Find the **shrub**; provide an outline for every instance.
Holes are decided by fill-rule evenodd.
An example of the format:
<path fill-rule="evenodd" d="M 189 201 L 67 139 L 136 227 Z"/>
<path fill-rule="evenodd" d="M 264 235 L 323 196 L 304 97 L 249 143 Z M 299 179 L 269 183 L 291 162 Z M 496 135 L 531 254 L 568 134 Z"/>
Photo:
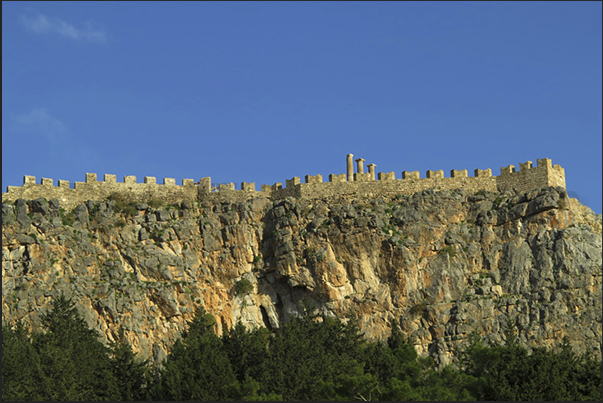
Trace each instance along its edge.
<path fill-rule="evenodd" d="M 65 214 L 62 213 L 61 216 L 62 224 L 66 226 L 72 226 L 76 219 L 75 214 L 72 212 Z"/>
<path fill-rule="evenodd" d="M 325 256 L 324 252 L 318 252 L 317 254 L 316 252 L 315 258 L 316 256 L 316 260 L 317 262 L 321 262 L 323 261 Z"/>
<path fill-rule="evenodd" d="M 137 212 L 135 206 L 136 202 L 128 200 L 127 196 L 123 194 L 119 193 L 113 193 L 109 196 L 109 200 L 113 200 L 115 203 L 113 207 L 114 211 L 122 213 L 129 216 L 134 216 Z"/>
<path fill-rule="evenodd" d="M 443 248 L 438 252 L 441 253 L 445 253 L 449 255 L 450 257 L 454 257 L 456 253 L 453 247 L 449 245 Z"/>
<path fill-rule="evenodd" d="M 151 207 L 154 208 L 158 208 L 164 205 L 164 203 L 162 200 L 154 198 L 151 198 L 148 202 L 147 204 Z"/>
<path fill-rule="evenodd" d="M 413 315 L 418 316 L 422 316 L 425 314 L 427 307 L 425 303 L 419 303 L 410 308 L 410 313 Z"/>
<path fill-rule="evenodd" d="M 100 208 L 99 203 L 95 203 L 93 207 L 91 212 L 90 213 L 91 216 L 95 214 L 99 211 Z"/>
<path fill-rule="evenodd" d="M 235 288 L 235 295 L 240 296 L 246 295 L 252 292 L 254 287 L 252 283 L 247 279 L 242 279 L 236 283 Z"/>

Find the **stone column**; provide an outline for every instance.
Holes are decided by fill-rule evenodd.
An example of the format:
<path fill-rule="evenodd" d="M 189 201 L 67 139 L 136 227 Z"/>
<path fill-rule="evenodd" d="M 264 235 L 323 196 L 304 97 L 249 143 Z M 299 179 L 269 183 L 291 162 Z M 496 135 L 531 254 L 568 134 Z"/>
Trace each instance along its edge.
<path fill-rule="evenodd" d="M 353 182 L 353 153 L 352 155 L 351 153 L 347 155 L 347 181 L 351 182 L 352 180 Z"/>
<path fill-rule="evenodd" d="M 371 180 L 375 180 L 375 170 L 376 164 L 375 164 L 372 163 L 367 165 L 369 172 Z"/>
<path fill-rule="evenodd" d="M 362 158 L 360 158 L 355 160 L 357 163 L 357 173 L 361 174 L 364 173 L 364 166 L 363 162 L 366 161 Z"/>

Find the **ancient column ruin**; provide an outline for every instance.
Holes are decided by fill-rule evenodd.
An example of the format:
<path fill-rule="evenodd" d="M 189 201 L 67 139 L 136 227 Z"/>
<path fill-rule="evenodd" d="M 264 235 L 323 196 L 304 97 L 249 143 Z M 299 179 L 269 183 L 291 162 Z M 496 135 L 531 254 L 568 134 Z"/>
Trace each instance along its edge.
<path fill-rule="evenodd" d="M 359 158 L 355 160 L 357 163 L 357 173 L 361 174 L 364 173 L 364 164 L 363 164 L 365 160 L 363 158 Z"/>
<path fill-rule="evenodd" d="M 367 165 L 369 171 L 369 175 L 371 180 L 375 180 L 375 170 L 376 164 L 372 163 Z"/>
<path fill-rule="evenodd" d="M 353 181 L 353 153 L 352 155 L 351 153 L 347 155 L 347 181 Z"/>

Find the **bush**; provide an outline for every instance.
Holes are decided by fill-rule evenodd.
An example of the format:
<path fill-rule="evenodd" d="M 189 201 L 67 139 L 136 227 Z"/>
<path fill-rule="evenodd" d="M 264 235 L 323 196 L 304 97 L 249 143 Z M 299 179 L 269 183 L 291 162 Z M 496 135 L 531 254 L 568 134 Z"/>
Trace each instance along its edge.
<path fill-rule="evenodd" d="M 72 226 L 76 219 L 75 214 L 72 212 L 65 214 L 63 213 L 64 209 L 61 213 L 62 224 L 65 226 Z"/>
<path fill-rule="evenodd" d="M 410 313 L 416 316 L 423 316 L 425 313 L 427 309 L 427 307 L 425 303 L 419 303 L 410 308 Z"/>
<path fill-rule="evenodd" d="M 248 294 L 252 292 L 254 287 L 253 288 L 253 284 L 250 281 L 246 279 L 241 279 L 243 280 L 238 281 L 235 286 L 235 295 L 240 296 Z"/>
<path fill-rule="evenodd" d="M 443 254 L 445 253 L 449 255 L 450 257 L 454 257 L 456 253 L 453 246 L 447 246 L 443 248 L 438 252 Z"/>
<path fill-rule="evenodd" d="M 137 211 L 135 207 L 136 202 L 128 200 L 127 196 L 121 193 L 112 193 L 108 199 L 114 201 L 115 203 L 113 207 L 114 211 L 122 213 L 129 216 L 133 216 L 136 215 Z"/>
<path fill-rule="evenodd" d="M 150 207 L 155 208 L 163 207 L 164 203 L 162 200 L 154 198 L 151 198 L 147 203 Z"/>

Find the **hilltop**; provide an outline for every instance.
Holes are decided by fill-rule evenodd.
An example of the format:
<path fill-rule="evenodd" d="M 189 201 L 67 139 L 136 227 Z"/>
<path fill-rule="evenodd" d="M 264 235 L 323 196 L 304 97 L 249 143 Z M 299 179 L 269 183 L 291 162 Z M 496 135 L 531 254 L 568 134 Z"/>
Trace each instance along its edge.
<path fill-rule="evenodd" d="M 227 191 L 173 202 L 152 198 L 132 200 L 117 194 L 84 202 L 70 210 L 56 198 L 19 199 L 3 203 L 3 273 L 2 313 L 5 324 L 23 318 L 35 327 L 52 300 L 62 293 L 72 298 L 89 325 L 101 332 L 107 341 L 115 340 L 121 327 L 137 355 L 160 361 L 192 317 L 196 305 L 202 305 L 217 318 L 216 333 L 240 321 L 248 327 L 261 326 L 275 329 L 299 313 L 303 303 L 313 303 L 324 316 L 356 316 L 367 338 L 384 339 L 390 334 L 392 321 L 397 320 L 421 355 L 431 355 L 440 366 L 452 361 L 456 350 L 473 330 L 493 341 L 501 341 L 507 323 L 515 323 L 519 342 L 528 347 L 554 346 L 566 335 L 575 349 L 601 355 L 601 217 L 568 196 L 563 186 L 550 186 L 527 191 L 508 189 L 503 191 L 430 188 L 409 193 L 355 194 L 275 198 L 261 192 L 230 198 Z"/>

